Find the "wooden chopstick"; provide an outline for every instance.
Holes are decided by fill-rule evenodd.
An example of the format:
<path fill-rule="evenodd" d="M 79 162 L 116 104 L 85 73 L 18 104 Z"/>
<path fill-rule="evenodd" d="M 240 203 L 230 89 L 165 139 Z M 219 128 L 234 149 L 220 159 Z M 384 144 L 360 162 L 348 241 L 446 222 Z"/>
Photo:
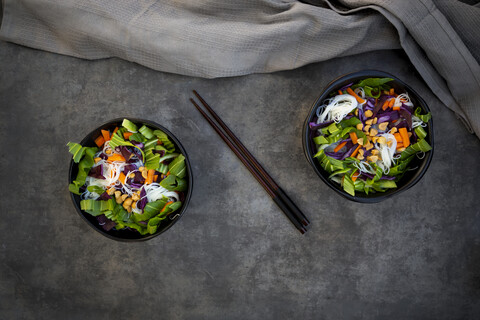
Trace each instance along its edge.
<path fill-rule="evenodd" d="M 248 150 L 223 121 L 208 104 L 198 93 L 196 90 L 192 90 L 195 95 L 214 118 L 229 137 L 237 146 L 244 155 L 255 168 L 278 197 L 282 199 L 298 218 L 304 226 L 308 226 L 311 223 L 308 219 L 295 204 L 287 195 L 276 183 L 273 179 L 260 164 L 252 154 Z"/>
<path fill-rule="evenodd" d="M 308 220 L 279 187 L 271 177 L 266 172 L 241 142 L 225 124 L 199 94 L 195 90 L 194 93 L 206 108 L 218 122 L 222 128 L 222 129 L 217 125 L 193 99 L 189 99 L 192 103 L 213 128 L 227 144 L 272 198 L 298 230 L 303 234 L 308 230 L 305 227 L 309 224 Z M 221 130 L 224 129 L 227 135 Z"/>

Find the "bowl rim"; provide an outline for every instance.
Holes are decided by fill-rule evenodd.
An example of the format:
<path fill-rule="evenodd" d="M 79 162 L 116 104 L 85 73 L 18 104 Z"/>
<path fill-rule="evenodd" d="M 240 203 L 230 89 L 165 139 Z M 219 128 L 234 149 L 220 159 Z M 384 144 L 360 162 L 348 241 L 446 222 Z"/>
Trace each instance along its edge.
<path fill-rule="evenodd" d="M 109 126 L 115 123 L 121 123 L 125 118 L 136 124 L 140 123 L 155 127 L 165 132 L 168 136 L 180 150 L 182 155 L 184 156 L 188 174 L 188 188 L 181 209 L 177 214 L 178 216 L 165 228 L 153 234 L 143 236 L 139 238 L 124 238 L 115 236 L 95 225 L 84 215 L 89 214 L 82 211 L 76 201 L 74 193 L 69 192 L 71 199 L 78 214 L 89 226 L 104 236 L 113 240 L 124 242 L 137 242 L 150 240 L 165 232 L 180 220 L 187 208 L 191 198 L 193 189 L 193 174 L 189 158 L 185 149 L 178 139 L 173 134 L 173 133 L 163 126 L 151 120 L 129 117 L 119 117 L 121 118 L 116 118 L 103 123 L 92 130 L 81 140 L 80 145 L 84 146 L 93 134 L 98 131 L 107 126 Z M 72 183 L 73 178 L 72 175 L 74 168 L 77 165 L 71 157 L 68 178 L 68 184 Z"/>
<path fill-rule="evenodd" d="M 347 193 L 338 185 L 323 175 L 323 170 L 313 156 L 310 139 L 310 132 L 309 123 L 316 114 L 317 107 L 323 102 L 330 92 L 350 82 L 360 80 L 361 78 L 376 77 L 387 77 L 392 78 L 394 82 L 405 88 L 413 97 L 416 101 L 418 106 L 427 112 L 431 112 L 428 106 L 422 97 L 409 85 L 397 77 L 389 73 L 383 71 L 371 69 L 367 69 L 348 73 L 338 76 L 327 84 L 313 104 L 308 114 L 303 126 L 302 139 L 304 153 L 307 160 L 313 168 L 317 175 L 332 189 L 345 198 L 352 201 L 362 203 L 378 203 L 407 190 L 414 186 L 425 174 L 432 160 L 434 152 L 434 145 L 433 116 L 428 123 L 428 135 L 430 144 L 432 148 L 425 157 L 420 170 L 416 174 L 411 181 L 402 186 L 388 192 L 382 193 L 377 193 L 361 196 L 353 196 Z"/>

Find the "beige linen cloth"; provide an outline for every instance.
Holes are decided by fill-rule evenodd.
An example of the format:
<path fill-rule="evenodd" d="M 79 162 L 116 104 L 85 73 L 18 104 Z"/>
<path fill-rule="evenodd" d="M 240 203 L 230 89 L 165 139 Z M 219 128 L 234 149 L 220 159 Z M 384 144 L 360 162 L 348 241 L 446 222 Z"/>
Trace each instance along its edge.
<path fill-rule="evenodd" d="M 413 64 L 431 89 L 443 103 L 461 118 L 469 130 L 480 137 L 480 5 L 478 1 L 436 0 L 312 0 L 305 2 L 288 0 L 95 0 L 3 0 L 3 16 L 0 32 L 0 39 L 40 49 L 87 59 L 117 57 L 139 63 L 155 70 L 207 78 L 232 76 L 292 69 L 311 63 L 336 57 L 383 49 L 403 48 Z"/>

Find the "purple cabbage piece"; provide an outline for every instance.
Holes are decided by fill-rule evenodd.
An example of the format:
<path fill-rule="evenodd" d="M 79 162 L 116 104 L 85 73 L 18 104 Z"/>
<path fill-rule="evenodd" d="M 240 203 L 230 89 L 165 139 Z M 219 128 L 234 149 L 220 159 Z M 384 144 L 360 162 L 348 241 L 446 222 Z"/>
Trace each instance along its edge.
<path fill-rule="evenodd" d="M 350 83 L 340 88 L 339 90 L 342 91 L 346 90 L 347 88 L 353 85 L 353 81 L 352 83 Z"/>
<path fill-rule="evenodd" d="M 359 144 L 356 144 L 354 145 L 346 152 L 345 153 L 342 158 L 342 159 L 339 160 L 343 160 L 351 156 L 354 151 L 358 145 Z"/>
<path fill-rule="evenodd" d="M 99 179 L 105 179 L 105 177 L 103 175 L 103 167 L 100 163 L 100 165 L 91 168 L 88 174 L 88 176 Z"/>
<path fill-rule="evenodd" d="M 366 105 L 365 110 L 373 110 L 375 106 L 375 99 L 373 98 L 367 98 L 367 101 L 365 105 Z"/>
<path fill-rule="evenodd" d="M 317 130 L 321 128 L 326 127 L 332 123 L 334 122 L 332 121 L 325 121 L 327 122 L 320 123 L 318 124 L 314 122 L 310 122 L 309 125 L 310 129 L 313 130 Z"/>
<path fill-rule="evenodd" d="M 379 111 L 384 111 L 381 109 L 383 105 L 388 98 L 389 97 L 385 95 L 381 95 L 377 101 L 377 102 L 373 111 L 373 117 L 375 117 Z"/>
<path fill-rule="evenodd" d="M 107 192 L 103 192 L 99 197 L 98 200 L 107 200 L 111 199 L 111 198 L 110 194 L 109 196 Z"/>
<path fill-rule="evenodd" d="M 143 158 L 141 153 L 139 149 L 135 148 L 133 148 L 133 153 L 137 156 L 140 161 L 143 161 Z"/>
<path fill-rule="evenodd" d="M 146 205 L 148 200 L 147 201 L 146 193 L 144 189 L 145 188 L 142 188 L 140 194 L 141 201 L 140 199 L 137 203 L 137 208 L 141 210 L 143 210 L 144 209 Z"/>
<path fill-rule="evenodd" d="M 399 111 L 400 114 L 406 121 L 407 126 L 410 132 L 412 129 L 412 117 L 411 113 L 406 110 L 403 108 L 402 107 Z"/>
<path fill-rule="evenodd" d="M 345 153 L 346 152 L 341 153 L 343 152 L 324 152 L 325 154 L 326 155 L 332 158 L 339 160 L 344 160 L 342 159 Z"/>
<path fill-rule="evenodd" d="M 135 175 L 133 179 L 133 183 L 140 184 L 142 184 L 143 185 L 145 181 L 145 178 L 143 177 L 141 172 L 137 171 L 134 173 Z"/>
<path fill-rule="evenodd" d="M 137 170 L 137 166 L 133 164 L 129 164 L 125 166 L 123 170 L 123 173 L 126 174 L 131 171 Z"/>
<path fill-rule="evenodd" d="M 131 159 L 134 154 L 127 146 L 120 146 L 120 151 L 122 155 L 127 161 Z"/>
<path fill-rule="evenodd" d="M 388 122 L 399 119 L 400 116 L 398 111 L 389 111 L 391 112 L 386 112 L 378 115 L 377 123 Z"/>
<path fill-rule="evenodd" d="M 131 140 L 130 142 L 141 149 L 145 148 L 144 147 L 144 144 L 142 142 L 138 142 L 134 140 Z"/>
<path fill-rule="evenodd" d="M 156 149 L 152 150 L 152 153 L 157 154 L 161 155 L 159 156 L 162 157 L 165 155 L 165 150 L 154 150 Z"/>
<path fill-rule="evenodd" d="M 116 223 L 109 219 L 104 215 L 103 214 L 96 217 L 99 224 L 105 231 L 110 231 L 116 224 Z"/>

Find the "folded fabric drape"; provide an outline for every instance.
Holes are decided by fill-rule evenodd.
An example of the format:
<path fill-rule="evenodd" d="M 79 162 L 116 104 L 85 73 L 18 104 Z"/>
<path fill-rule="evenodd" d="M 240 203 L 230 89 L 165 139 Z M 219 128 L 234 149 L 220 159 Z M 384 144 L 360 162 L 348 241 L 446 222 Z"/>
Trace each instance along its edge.
<path fill-rule="evenodd" d="M 164 0 L 3 0 L 3 17 L 0 32 L 1 39 L 30 47 L 87 59 L 116 57 L 135 62 L 156 70 L 206 78 L 225 77 L 293 69 L 314 62 L 376 50 L 403 48 L 414 66 L 437 97 L 463 120 L 469 130 L 480 136 L 480 5 L 474 1 L 440 0 L 315 0 L 303 2 L 288 0 L 208 0 L 186 1 Z"/>

